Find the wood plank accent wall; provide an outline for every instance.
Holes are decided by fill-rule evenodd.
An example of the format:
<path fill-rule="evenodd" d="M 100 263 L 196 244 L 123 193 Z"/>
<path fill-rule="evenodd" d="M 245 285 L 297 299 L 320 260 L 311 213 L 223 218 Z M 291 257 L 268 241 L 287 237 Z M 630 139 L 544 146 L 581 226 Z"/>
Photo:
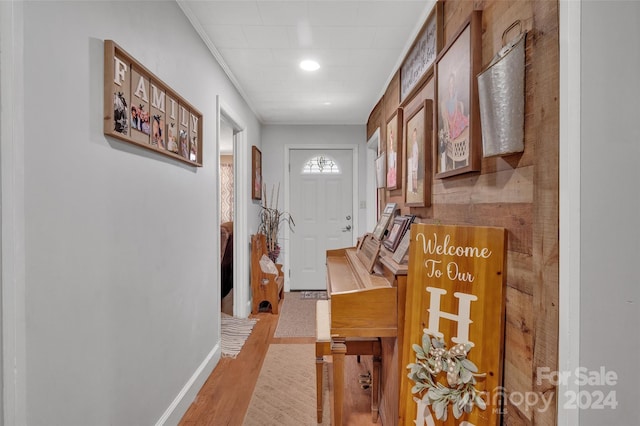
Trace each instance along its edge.
<path fill-rule="evenodd" d="M 397 202 L 403 214 L 417 214 L 423 223 L 462 224 L 505 227 L 508 231 L 506 332 L 505 339 L 504 389 L 508 392 L 538 392 L 553 400 L 547 410 L 538 411 L 540 407 L 514 406 L 507 397 L 503 421 L 510 426 L 525 425 L 554 425 L 556 421 L 556 389 L 546 381 L 538 384 L 537 369 L 544 367 L 557 371 L 558 345 L 559 224 L 559 14 L 557 1 L 448 0 L 443 3 L 444 45 L 448 43 L 473 10 L 482 10 L 482 63 L 485 67 L 502 45 L 502 33 L 516 20 L 521 20 L 524 30 L 528 31 L 525 50 L 525 149 L 523 153 L 483 159 L 481 171 L 432 181 L 432 206 L 425 208 L 410 208 L 404 205 L 404 188 L 392 191 L 380 190 L 381 205 L 387 202 Z M 399 106 L 409 110 L 425 99 L 434 99 L 434 78 L 425 75 L 415 96 L 400 104 L 400 76 L 397 72 L 371 114 L 367 126 L 368 138 L 380 127 L 382 151 L 386 146 L 386 121 Z"/>

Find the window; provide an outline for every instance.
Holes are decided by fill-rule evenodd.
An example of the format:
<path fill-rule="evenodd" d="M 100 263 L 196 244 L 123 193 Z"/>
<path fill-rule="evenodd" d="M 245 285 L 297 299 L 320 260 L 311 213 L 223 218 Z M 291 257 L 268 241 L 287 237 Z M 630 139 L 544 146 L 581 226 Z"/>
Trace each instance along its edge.
<path fill-rule="evenodd" d="M 308 160 L 303 166 L 302 170 L 302 174 L 340 174 L 340 169 L 337 163 L 331 158 L 323 155 L 319 155 Z"/>

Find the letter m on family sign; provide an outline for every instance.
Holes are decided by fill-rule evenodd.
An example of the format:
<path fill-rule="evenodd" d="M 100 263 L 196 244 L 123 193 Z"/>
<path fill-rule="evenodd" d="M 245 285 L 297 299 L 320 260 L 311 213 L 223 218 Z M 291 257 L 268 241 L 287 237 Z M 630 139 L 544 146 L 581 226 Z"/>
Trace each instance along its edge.
<path fill-rule="evenodd" d="M 495 397 L 495 391 L 502 386 L 505 310 L 506 262 L 506 232 L 505 228 L 489 227 L 415 224 L 411 227 L 404 329 L 402 347 L 402 366 L 417 362 L 413 344 L 421 345 L 423 333 L 443 339 L 447 350 L 459 344 L 471 345 L 466 357 L 476 365 L 481 376 L 476 378 L 475 388 L 482 393 L 486 406 L 484 410 L 476 406 L 456 419 L 450 404 L 448 408 L 446 421 L 436 418 L 433 408 L 424 397 L 426 390 L 413 395 L 412 390 L 415 383 L 405 374 L 409 370 L 401 371 L 400 424 L 421 426 L 444 425 L 484 426 L 500 424 L 501 400 Z M 436 374 L 436 381 L 447 387 L 456 388 L 448 384 L 446 372 Z"/>

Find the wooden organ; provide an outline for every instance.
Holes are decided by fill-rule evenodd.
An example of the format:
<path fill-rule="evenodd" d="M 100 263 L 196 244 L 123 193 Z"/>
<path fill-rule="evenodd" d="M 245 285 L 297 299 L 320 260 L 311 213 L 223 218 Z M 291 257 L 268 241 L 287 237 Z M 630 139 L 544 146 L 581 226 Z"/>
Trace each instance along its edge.
<path fill-rule="evenodd" d="M 401 354 L 406 286 L 407 265 L 401 265 L 392 260 L 391 255 L 373 236 L 367 234 L 358 248 L 327 250 L 327 289 L 330 300 L 330 317 L 331 351 L 333 360 L 334 412 L 334 425 L 339 426 L 343 425 L 344 358 L 347 351 L 346 340 L 350 338 L 377 337 L 381 339 L 382 357 L 382 370 L 380 388 L 381 393 L 380 416 L 384 425 L 396 425 L 398 421 L 399 374 L 404 372 L 400 365 L 402 358 Z"/>

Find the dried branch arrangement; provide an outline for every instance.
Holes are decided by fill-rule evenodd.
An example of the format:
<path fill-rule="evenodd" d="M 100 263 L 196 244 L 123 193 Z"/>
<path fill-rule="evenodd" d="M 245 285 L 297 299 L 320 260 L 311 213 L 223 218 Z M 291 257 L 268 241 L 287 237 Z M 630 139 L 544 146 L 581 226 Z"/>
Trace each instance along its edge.
<path fill-rule="evenodd" d="M 281 223 L 287 222 L 291 231 L 296 224 L 289 213 L 278 210 L 279 193 L 280 189 L 280 184 L 278 184 L 277 191 L 274 184 L 271 191 L 271 197 L 267 200 L 267 193 L 266 184 L 263 183 L 262 192 L 262 202 L 260 214 L 260 221 L 259 232 L 265 235 L 269 257 L 275 262 L 279 256 L 280 250 L 280 246 L 278 243 L 278 236 Z"/>

